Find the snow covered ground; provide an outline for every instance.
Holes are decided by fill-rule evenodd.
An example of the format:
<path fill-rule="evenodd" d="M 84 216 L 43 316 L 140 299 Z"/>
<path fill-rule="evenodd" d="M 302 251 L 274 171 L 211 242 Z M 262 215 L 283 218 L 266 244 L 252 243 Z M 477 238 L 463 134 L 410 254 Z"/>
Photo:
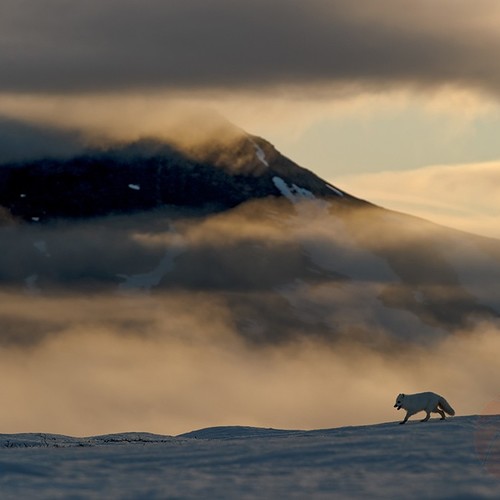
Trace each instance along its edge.
<path fill-rule="evenodd" d="M 369 426 L 307 431 L 291 431 L 245 427 L 221 427 L 205 429 L 174 437 L 140 433 L 130 433 L 84 438 L 72 438 L 58 435 L 38 434 L 0 435 L 0 495 L 2 499 L 113 498 L 133 499 L 180 498 L 228 499 L 343 498 L 428 498 L 451 499 L 500 498 L 500 416 L 483 417 L 469 416 L 451 419 L 443 422 L 433 419 L 427 423 L 411 421 L 403 427 L 395 422 Z"/>

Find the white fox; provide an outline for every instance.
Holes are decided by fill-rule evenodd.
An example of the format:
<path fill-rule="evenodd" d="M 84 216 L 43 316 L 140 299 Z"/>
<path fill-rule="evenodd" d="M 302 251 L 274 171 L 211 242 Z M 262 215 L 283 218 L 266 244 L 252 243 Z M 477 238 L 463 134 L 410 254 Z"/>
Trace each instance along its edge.
<path fill-rule="evenodd" d="M 427 415 L 421 422 L 425 422 L 429 420 L 431 412 L 441 414 L 441 420 L 445 420 L 445 413 L 452 416 L 455 415 L 455 411 L 449 404 L 444 397 L 441 396 L 432 392 L 424 392 L 410 395 L 400 394 L 398 395 L 394 407 L 398 409 L 404 408 L 407 412 L 405 418 L 400 424 L 406 423 L 411 416 L 421 411 L 425 411 Z"/>

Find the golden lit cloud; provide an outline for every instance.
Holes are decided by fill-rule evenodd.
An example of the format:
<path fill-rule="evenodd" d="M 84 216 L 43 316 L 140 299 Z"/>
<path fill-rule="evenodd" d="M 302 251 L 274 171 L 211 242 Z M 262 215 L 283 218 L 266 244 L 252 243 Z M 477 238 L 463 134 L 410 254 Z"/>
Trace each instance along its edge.
<path fill-rule="evenodd" d="M 178 302 L 175 312 L 153 299 L 126 299 L 97 297 L 92 302 L 76 299 L 46 299 L 29 304 L 35 309 L 30 318 L 50 317 L 36 308 L 47 308 L 64 312 L 65 330 L 27 349 L 3 346 L 0 350 L 0 373 L 4 382 L 2 391 L 3 410 L 0 421 L 4 433 L 33 431 L 85 435 L 133 430 L 175 434 L 211 425 L 250 425 L 281 428 L 323 428 L 398 420 L 401 416 L 392 408 L 394 397 L 401 392 L 416 392 L 429 389 L 445 394 L 459 415 L 480 413 L 485 404 L 497 396 L 499 331 L 490 325 L 483 325 L 476 331 L 453 337 L 426 350 L 408 346 L 404 351 L 379 351 L 348 342 L 330 345 L 317 341 L 303 340 L 279 346 L 250 346 L 232 332 L 223 311 L 208 302 Z M 136 320 L 155 320 L 146 332 L 125 330 L 116 326 L 134 316 Z M 12 305 L 18 299 L 2 296 Z"/>
<path fill-rule="evenodd" d="M 495 319 L 473 323 L 468 316 L 494 318 L 499 309 L 497 252 L 480 238 L 467 237 L 464 244 L 457 233 L 383 211 L 334 214 L 316 200 L 292 208 L 283 200 L 243 206 L 215 216 L 186 217 L 167 207 L 154 213 L 79 222 L 2 227 L 0 271 L 5 284 L 0 291 L 0 372 L 2 382 L 1 432 L 54 432 L 81 435 L 126 431 L 145 431 L 174 434 L 212 425 L 250 425 L 287 428 L 312 428 L 374 423 L 399 419 L 392 402 L 398 393 L 431 390 L 444 394 L 459 414 L 477 413 L 498 394 L 500 331 Z M 242 129 L 288 147 L 328 120 L 371 122 L 368 135 L 378 129 L 377 117 L 416 110 L 427 119 L 440 118 L 439 135 L 455 146 L 480 118 L 498 118 L 500 78 L 498 61 L 500 8 L 497 0 L 381 0 L 376 3 L 339 0 L 233 2 L 228 0 L 160 1 L 117 0 L 76 2 L 2 0 L 0 18 L 0 160 L 73 153 L 88 145 L 155 136 L 188 148 L 241 137 Z M 465 230 L 500 238 L 500 162 L 437 166 L 401 172 L 335 176 L 335 158 L 328 156 L 328 180 L 356 196 Z M 209 119 L 207 127 L 200 125 L 198 108 L 214 110 L 243 129 L 228 127 L 221 117 Z M 320 152 L 308 151 L 306 167 L 314 170 Z M 392 138 L 379 147 L 405 155 Z M 353 132 L 354 148 L 365 147 Z"/>
<path fill-rule="evenodd" d="M 340 187 L 388 208 L 424 217 L 439 223 L 474 233 L 500 238 L 500 232 L 498 222 L 500 215 L 500 162 L 488 162 L 475 164 L 433 166 L 407 171 L 391 171 L 340 177 L 335 180 Z"/>
<path fill-rule="evenodd" d="M 196 219 L 178 217 L 171 225 L 162 213 L 46 227 L 3 228 L 2 275 L 38 273 L 38 290 L 4 287 L 0 295 L 0 369 L 4 410 L 0 416 L 3 432 L 53 432 L 82 435 L 135 430 L 174 434 L 212 425 L 250 425 L 285 428 L 319 428 L 399 420 L 400 416 L 392 407 L 397 393 L 433 390 L 445 395 L 460 415 L 477 413 L 497 395 L 499 332 L 496 320 L 469 322 L 470 327 L 447 328 L 438 318 L 455 313 L 452 307 L 477 306 L 472 312 L 488 312 L 482 306 L 498 307 L 498 266 L 488 265 L 486 252 L 472 239 L 462 243 L 457 234 L 441 234 L 438 227 L 381 211 L 364 211 L 337 219 L 321 204 L 310 201 L 290 212 L 279 203 L 242 206 L 232 212 Z M 146 294 L 118 285 L 127 273 L 147 273 L 174 247 L 174 264 Z M 109 281 L 107 291 L 78 293 L 78 277 L 98 279 L 100 272 Z"/>
<path fill-rule="evenodd" d="M 331 120 L 355 119 L 362 123 L 383 114 L 397 115 L 412 109 L 420 109 L 429 119 L 444 117 L 448 125 L 444 132 L 453 140 L 460 140 L 461 133 L 469 128 L 479 117 L 497 117 L 500 112 L 498 102 L 485 94 L 472 89 L 450 86 L 434 89 L 388 89 L 382 92 L 357 85 L 331 85 L 277 86 L 260 92 L 244 91 L 181 91 L 136 93 L 132 92 L 59 95 L 41 94 L 0 93 L 0 107 L 3 116 L 43 124 L 83 131 L 95 139 L 110 137 L 131 140 L 146 136 L 168 137 L 173 135 L 173 128 L 179 128 L 181 120 L 189 126 L 189 117 L 211 112 L 219 114 L 244 130 L 280 144 L 290 144 L 297 140 L 314 125 Z M 309 166 L 314 168 L 314 155 Z"/>

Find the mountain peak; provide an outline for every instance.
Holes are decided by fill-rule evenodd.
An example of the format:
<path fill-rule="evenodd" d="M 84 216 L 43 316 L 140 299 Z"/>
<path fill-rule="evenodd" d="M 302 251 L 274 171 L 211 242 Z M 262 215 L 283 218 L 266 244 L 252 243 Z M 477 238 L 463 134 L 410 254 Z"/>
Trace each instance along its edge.
<path fill-rule="evenodd" d="M 355 199 L 283 156 L 269 143 L 261 138 L 247 134 L 223 122 L 209 127 L 197 127 L 194 140 L 182 139 L 182 132 L 173 140 L 149 139 L 118 143 L 91 149 L 68 158 L 46 158 L 3 164 L 0 168 L 0 206 L 13 217 L 26 221 L 37 222 L 58 218 L 90 217 L 147 210 L 169 205 L 188 207 L 212 206 L 218 209 L 230 208 L 246 201 L 268 197 L 285 197 L 293 202 L 299 198 L 318 197 L 328 199 L 342 198 L 351 202 Z"/>

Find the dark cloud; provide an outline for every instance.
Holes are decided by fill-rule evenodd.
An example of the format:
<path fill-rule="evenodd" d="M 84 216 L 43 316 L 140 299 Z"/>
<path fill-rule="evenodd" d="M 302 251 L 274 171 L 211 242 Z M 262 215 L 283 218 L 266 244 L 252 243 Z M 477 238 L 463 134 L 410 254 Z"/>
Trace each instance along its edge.
<path fill-rule="evenodd" d="M 195 314 L 202 303 L 214 306 L 227 329 L 252 343 L 267 345 L 300 338 L 361 342 L 387 349 L 391 343 L 427 343 L 474 323 L 477 318 L 498 319 L 500 297 L 496 287 L 500 272 L 498 264 L 499 243 L 492 239 L 491 248 L 482 249 L 483 239 L 446 230 L 425 222 L 374 209 L 337 217 L 314 203 L 301 207 L 297 215 L 281 200 L 262 200 L 243 205 L 230 211 L 209 215 L 168 207 L 158 211 L 126 216 L 114 216 L 77 222 L 59 221 L 48 224 L 10 224 L 0 228 L 0 294 L 12 290 L 25 297 L 16 313 L 8 299 L 0 300 L 0 346 L 16 344 L 15 331 L 19 332 L 18 344 L 35 343 L 52 333 L 59 334 L 66 320 L 49 322 L 46 327 L 33 329 L 32 324 L 43 325 L 36 317 L 30 322 L 33 301 L 53 296 L 87 296 L 100 307 L 111 297 L 110 315 L 103 320 L 107 326 L 115 320 L 117 331 L 142 333 L 150 329 L 141 318 L 136 322 L 122 317 L 120 296 L 151 296 L 168 320 L 173 321 L 178 311 L 177 300 Z M 87 317 L 101 325 L 100 315 L 92 313 Z M 43 307 L 39 310 L 51 318 L 58 316 Z M 199 331 L 205 330 L 204 322 L 200 322 Z"/>
<path fill-rule="evenodd" d="M 5 0 L 0 7 L 0 88 L 4 91 L 49 92 L 118 90 L 168 88 L 192 89 L 221 87 L 237 89 L 286 84 L 294 85 L 339 82 L 357 82 L 365 84 L 405 84 L 428 85 L 451 83 L 477 86 L 495 92 L 499 89 L 500 77 L 497 60 L 500 43 L 497 27 L 500 16 L 497 3 L 492 0 L 466 1 L 448 0 L 436 1 L 382 0 L 373 5 L 365 2 L 313 0 L 306 2 L 287 0 L 240 2 L 225 0 L 145 0 L 120 0 L 73 2 L 50 0 L 44 2 Z"/>

